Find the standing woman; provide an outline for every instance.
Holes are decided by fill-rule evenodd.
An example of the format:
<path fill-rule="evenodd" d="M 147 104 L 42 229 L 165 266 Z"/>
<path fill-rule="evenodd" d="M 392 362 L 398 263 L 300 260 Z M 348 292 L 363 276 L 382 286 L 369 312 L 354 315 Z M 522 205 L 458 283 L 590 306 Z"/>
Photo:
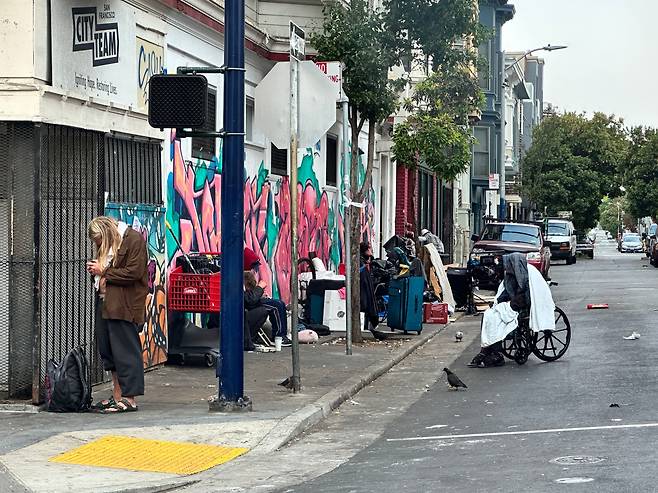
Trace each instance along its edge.
<path fill-rule="evenodd" d="M 88 228 L 88 236 L 97 246 L 97 259 L 87 263 L 87 271 L 94 276 L 96 289 L 98 294 L 96 308 L 96 335 L 98 347 L 104 369 L 112 373 L 113 391 L 112 397 L 94 404 L 94 408 L 104 413 L 115 413 L 137 411 L 135 397 L 144 393 L 144 376 L 140 335 L 145 319 L 145 300 L 148 293 L 148 273 L 147 268 L 148 256 L 145 242 L 141 235 L 126 224 L 101 215 L 91 221 Z"/>

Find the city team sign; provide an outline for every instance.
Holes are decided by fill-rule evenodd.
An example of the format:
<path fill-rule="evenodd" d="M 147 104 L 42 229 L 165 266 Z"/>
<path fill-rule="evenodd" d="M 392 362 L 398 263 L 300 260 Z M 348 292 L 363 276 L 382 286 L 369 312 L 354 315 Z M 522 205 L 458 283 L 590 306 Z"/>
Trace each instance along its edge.
<path fill-rule="evenodd" d="M 59 0 L 52 3 L 52 68 L 53 86 L 74 93 L 104 101 L 133 106 L 137 104 L 134 75 L 136 71 L 135 47 L 135 12 L 129 5 L 120 0 Z"/>

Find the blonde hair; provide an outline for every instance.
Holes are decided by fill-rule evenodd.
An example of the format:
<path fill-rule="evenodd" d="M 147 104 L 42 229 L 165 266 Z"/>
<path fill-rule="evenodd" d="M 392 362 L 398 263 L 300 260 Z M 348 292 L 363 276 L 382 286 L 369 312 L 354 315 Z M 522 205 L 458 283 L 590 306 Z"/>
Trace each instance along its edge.
<path fill-rule="evenodd" d="M 115 256 L 122 242 L 122 238 L 118 229 L 118 223 L 115 219 L 105 216 L 100 216 L 95 218 L 89 223 L 88 230 L 88 235 L 91 240 L 97 243 L 98 247 L 98 261 L 101 266 L 105 266 L 111 249 Z"/>
<path fill-rule="evenodd" d="M 246 290 L 250 291 L 254 289 L 257 285 L 257 282 L 254 273 L 250 271 L 244 271 L 244 285 Z"/>

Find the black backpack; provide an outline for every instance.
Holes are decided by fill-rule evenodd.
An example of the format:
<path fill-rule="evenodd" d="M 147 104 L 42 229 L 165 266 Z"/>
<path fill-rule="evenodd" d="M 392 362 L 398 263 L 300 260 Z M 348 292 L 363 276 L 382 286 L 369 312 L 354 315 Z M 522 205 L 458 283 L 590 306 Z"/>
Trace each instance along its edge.
<path fill-rule="evenodd" d="M 59 365 L 52 359 L 48 362 L 45 382 L 47 410 L 51 412 L 83 412 L 89 410 L 92 404 L 90 369 L 85 352 L 80 346 L 70 351 Z"/>

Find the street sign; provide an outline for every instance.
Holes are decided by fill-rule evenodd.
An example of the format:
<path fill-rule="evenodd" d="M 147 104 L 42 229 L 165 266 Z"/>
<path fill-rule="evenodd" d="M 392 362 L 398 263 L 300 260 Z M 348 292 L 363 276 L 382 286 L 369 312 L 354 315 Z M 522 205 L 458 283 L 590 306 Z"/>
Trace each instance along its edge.
<path fill-rule="evenodd" d="M 490 173 L 489 176 L 489 189 L 496 190 L 500 189 L 500 177 L 498 173 Z"/>
<path fill-rule="evenodd" d="M 341 62 L 335 61 L 316 61 L 315 64 L 327 77 L 335 86 L 337 95 L 337 101 L 342 101 L 342 66 Z"/>
<path fill-rule="evenodd" d="M 298 26 L 291 21 L 290 22 L 290 35 L 289 39 L 290 45 L 290 56 L 300 61 L 305 61 L 305 32 Z"/>
<path fill-rule="evenodd" d="M 313 146 L 331 127 L 336 122 L 335 86 L 315 65 L 312 61 L 299 62 L 299 148 Z M 255 89 L 255 110 L 254 125 L 280 149 L 288 149 L 290 144 L 290 83 L 289 62 L 281 62 L 276 64 Z"/>
<path fill-rule="evenodd" d="M 500 202 L 499 199 L 499 195 L 497 190 L 485 190 L 486 210 L 486 216 L 494 218 L 498 218 L 498 206 Z"/>

